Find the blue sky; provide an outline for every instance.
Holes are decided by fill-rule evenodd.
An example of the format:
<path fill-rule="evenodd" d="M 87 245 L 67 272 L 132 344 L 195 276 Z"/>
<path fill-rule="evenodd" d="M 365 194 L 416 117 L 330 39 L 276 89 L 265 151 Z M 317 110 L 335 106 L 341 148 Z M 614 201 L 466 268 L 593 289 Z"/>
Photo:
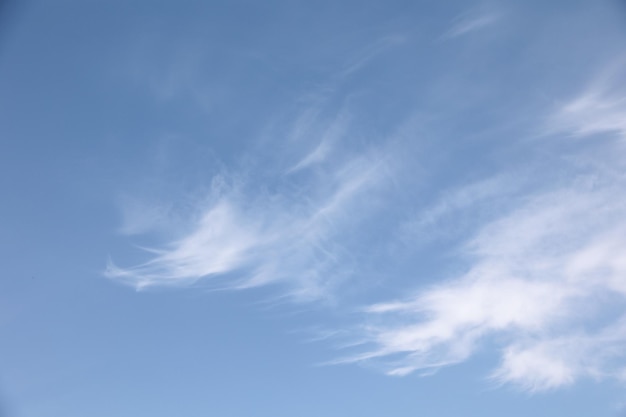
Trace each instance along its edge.
<path fill-rule="evenodd" d="M 61 0 L 8 2 L 0 11 L 0 153 L 2 277 L 0 281 L 0 417 L 268 416 L 621 416 L 626 415 L 626 58 L 626 4 L 616 1 L 394 1 L 142 2 Z"/>

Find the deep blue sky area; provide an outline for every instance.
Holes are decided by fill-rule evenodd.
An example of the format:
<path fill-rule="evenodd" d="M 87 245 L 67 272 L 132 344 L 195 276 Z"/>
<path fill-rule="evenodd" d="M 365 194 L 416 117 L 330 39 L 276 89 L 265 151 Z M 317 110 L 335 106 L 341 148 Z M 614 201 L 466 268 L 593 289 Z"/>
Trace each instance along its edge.
<path fill-rule="evenodd" d="M 180 1 L 0 1 L 0 417 L 245 417 L 571 416 L 618 417 L 626 414 L 626 4 L 620 1 Z"/>

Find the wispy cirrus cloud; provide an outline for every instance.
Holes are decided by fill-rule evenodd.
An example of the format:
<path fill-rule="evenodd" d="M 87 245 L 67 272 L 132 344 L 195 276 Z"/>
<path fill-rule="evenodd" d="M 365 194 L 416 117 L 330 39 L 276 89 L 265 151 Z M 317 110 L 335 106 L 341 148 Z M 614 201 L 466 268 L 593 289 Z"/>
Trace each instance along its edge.
<path fill-rule="evenodd" d="M 128 268 L 120 267 L 111 262 L 106 269 L 106 276 L 140 288 L 155 286 L 181 286 L 190 285 L 204 279 L 219 279 L 229 275 L 229 279 L 220 283 L 227 288 L 246 288 L 275 283 L 287 283 L 291 289 L 289 294 L 298 299 L 316 299 L 328 296 L 327 290 L 337 284 L 346 269 L 346 263 L 337 259 L 342 250 L 340 237 L 345 223 L 355 217 L 348 214 L 360 204 L 361 214 L 369 210 L 361 204 L 364 193 L 370 193 L 384 181 L 385 158 L 379 151 L 371 151 L 348 159 L 305 185 L 298 185 L 276 192 L 255 193 L 249 190 L 256 185 L 253 178 L 217 182 L 219 186 L 213 188 L 198 210 L 200 214 L 188 233 L 161 248 L 148 250 L 154 255 L 148 262 Z"/>
<path fill-rule="evenodd" d="M 604 72 L 584 93 L 562 106 L 550 121 L 548 131 L 567 132 L 572 135 L 581 137 L 598 134 L 616 134 L 624 140 L 626 136 L 626 92 L 619 82 L 625 77 L 622 65 L 616 64 Z"/>
<path fill-rule="evenodd" d="M 349 125 L 349 117 L 343 113 L 340 113 L 329 123 L 320 130 L 319 123 L 315 123 L 316 129 L 306 129 L 301 127 L 297 130 L 299 133 L 299 140 L 306 139 L 305 142 L 314 143 L 314 148 L 310 151 L 292 167 L 288 169 L 287 173 L 293 173 L 323 162 L 327 159 L 333 148 L 341 138 L 347 134 L 347 129 Z"/>
<path fill-rule="evenodd" d="M 443 36 L 444 39 L 451 39 L 466 35 L 472 32 L 483 29 L 495 23 L 502 18 L 502 14 L 492 10 L 493 11 L 471 11 L 464 14 L 455 19 L 454 23 L 452 25 Z"/>
<path fill-rule="evenodd" d="M 462 245 L 459 253 L 467 262 L 464 272 L 398 301 L 374 304 L 364 309 L 370 320 L 361 330 L 365 349 L 344 361 L 378 363 L 389 375 L 404 375 L 414 372 L 428 373 L 445 366 L 465 361 L 487 345 L 496 345 L 501 352 L 501 361 L 490 377 L 496 382 L 514 384 L 532 392 L 569 385 L 582 378 L 623 378 L 626 374 L 626 308 L 626 258 L 622 255 L 626 250 L 626 179 L 610 170 L 601 172 L 588 167 L 569 167 L 570 180 L 561 180 L 539 191 L 527 191 L 516 206 L 501 213 L 481 225 L 476 233 Z M 583 136 L 606 134 L 620 137 L 622 133 L 620 119 L 626 119 L 619 97 L 591 93 L 587 91 L 555 112 L 550 121 L 562 133 Z M 436 204 L 435 215 L 462 208 L 467 199 L 457 192 L 459 204 Z M 596 145 L 611 148 L 613 152 L 624 152 L 614 141 Z M 579 112 L 578 117 L 564 121 L 563 114 L 569 114 L 572 108 Z"/>
<path fill-rule="evenodd" d="M 339 78 L 345 78 L 364 67 L 375 58 L 388 49 L 406 42 L 406 37 L 401 35 L 388 35 L 382 37 L 364 48 L 349 61 L 342 71 L 339 72 Z"/>
<path fill-rule="evenodd" d="M 359 126 L 351 111 L 350 92 L 339 91 L 342 83 L 385 51 L 404 41 L 402 36 L 384 36 L 343 60 L 326 79 L 304 94 L 296 94 L 294 104 L 285 112 L 275 111 L 278 115 L 266 132 L 251 144 L 252 152 L 248 153 L 239 169 L 223 170 L 214 179 L 217 186 L 204 192 L 205 198 L 195 198 L 185 215 L 189 220 L 178 227 L 177 237 L 154 249 L 148 249 L 152 256 L 147 262 L 129 267 L 122 267 L 111 261 L 105 271 L 106 276 L 140 288 L 155 286 L 183 286 L 209 281 L 227 288 L 247 288 L 277 283 L 287 283 L 289 294 L 298 299 L 318 299 L 332 296 L 330 289 L 354 272 L 346 242 L 352 239 L 347 232 L 364 217 L 376 210 L 374 202 L 378 192 L 383 192 L 395 157 L 389 141 L 371 141 L 378 144 L 355 143 Z M 139 234 L 148 230 L 156 223 L 167 223 L 171 217 L 184 217 L 177 214 L 178 204 L 156 205 L 130 196 L 122 202 L 123 223 L 122 231 L 127 234 Z M 266 150 L 273 147 L 281 150 L 274 152 Z M 185 77 L 191 83 L 194 77 Z"/>
<path fill-rule="evenodd" d="M 366 339 L 374 345 L 373 349 L 350 360 L 358 361 L 383 358 L 388 374 L 399 375 L 465 361 L 480 348 L 485 339 L 494 337 L 502 341 L 504 348 L 502 363 L 492 376 L 499 381 L 516 383 L 530 390 L 540 390 L 568 384 L 583 376 L 621 376 L 626 369 L 626 363 L 616 366 L 623 350 L 614 348 L 626 339 L 625 329 L 610 320 L 605 324 L 596 323 L 604 305 L 623 303 L 626 296 L 626 263 L 621 255 L 626 248 L 626 188 L 621 184 L 596 190 L 581 188 L 556 190 L 534 197 L 519 209 L 486 225 L 464 248 L 465 254 L 471 258 L 468 270 L 459 277 L 420 292 L 406 300 L 372 305 L 366 311 L 375 317 L 374 324 L 365 329 Z M 616 321 L 624 320 L 624 309 L 618 309 Z M 557 347 L 563 345 L 571 346 L 566 355 Z M 590 360 L 587 354 L 595 351 L 596 359 Z"/>
<path fill-rule="evenodd" d="M 457 239 L 462 232 L 468 233 L 468 228 L 477 227 L 477 218 L 489 216 L 493 212 L 511 204 L 522 188 L 521 179 L 515 179 L 513 175 L 507 174 L 505 175 L 496 175 L 490 178 L 480 180 L 447 190 L 442 191 L 440 197 L 435 203 L 422 208 L 416 211 L 414 216 L 402 225 L 400 235 L 415 244 L 420 242 L 427 243 L 440 239 Z M 491 207 L 484 213 L 479 213 L 486 206 Z"/>
<path fill-rule="evenodd" d="M 397 172 L 404 189 L 384 202 L 388 171 L 394 171 L 398 155 L 385 151 L 390 126 L 402 117 L 390 111 L 383 116 L 392 120 L 383 128 L 345 110 L 347 98 L 339 91 L 344 80 L 405 39 L 391 36 L 375 42 L 337 70 L 305 100 L 309 106 L 297 114 L 294 123 L 278 126 L 279 140 L 271 139 L 256 148 L 284 148 L 250 168 L 221 175 L 224 179 L 193 207 L 197 214 L 177 237 L 149 251 L 148 261 L 127 268 L 110 262 L 106 275 L 139 288 L 155 286 L 187 286 L 203 282 L 235 290 L 280 283 L 296 301 L 341 297 L 337 288 L 347 277 L 365 280 L 367 266 L 376 263 L 378 275 L 419 274 L 423 253 L 414 247 L 406 249 L 415 259 L 394 270 L 395 257 L 384 250 L 394 245 L 394 227 L 418 235 L 431 235 L 462 218 L 471 224 L 460 234 L 446 236 L 457 271 L 441 281 L 396 301 L 374 303 L 361 310 L 366 323 L 360 330 L 361 349 L 343 362 L 378 363 L 390 376 L 434 372 L 439 368 L 465 361 L 481 350 L 496 346 L 500 363 L 490 375 L 493 382 L 515 384 L 533 392 L 569 385 L 581 378 L 624 378 L 626 371 L 624 356 L 624 308 L 626 266 L 621 255 L 626 249 L 626 181 L 615 158 L 582 166 L 553 157 L 554 166 L 522 172 L 531 180 L 513 178 L 519 173 L 504 164 L 504 169 L 446 193 L 432 205 L 420 199 L 415 159 Z M 624 137 L 626 115 L 625 94 L 603 80 L 564 104 L 548 118 L 548 135 L 552 141 L 593 136 Z M 490 10 L 462 15 L 443 37 L 449 39 L 467 35 L 497 22 L 501 15 Z M 126 233 L 139 233 L 172 213 L 134 202 L 127 211 Z M 459 115 L 447 105 L 460 94 L 456 91 L 435 110 L 446 123 Z M 595 141 L 600 154 L 621 152 L 615 141 Z M 408 224 L 393 215 L 408 212 L 406 205 L 423 207 Z M 444 149 L 459 137 L 451 139 L 435 127 L 432 134 Z M 359 122 L 380 135 L 374 140 L 360 139 Z M 418 109 L 420 123 L 429 124 L 431 102 Z M 412 140 L 421 140 L 426 127 L 405 133 Z M 465 157 L 450 161 L 461 166 L 443 181 L 464 171 Z M 416 103 L 400 94 L 388 100 L 412 106 Z M 369 116 L 383 109 L 372 101 Z M 583 152 L 576 148 L 566 157 L 579 158 Z M 367 257 L 377 251 L 376 262 L 367 265 Z M 416 277 L 431 282 L 441 276 Z M 363 143 L 384 143 L 376 149 Z M 474 97 L 463 98 L 473 108 Z M 335 333 L 327 333 L 323 340 L 332 339 Z M 479 156 L 470 150 L 467 159 Z M 440 152 L 434 144 L 429 150 Z"/>

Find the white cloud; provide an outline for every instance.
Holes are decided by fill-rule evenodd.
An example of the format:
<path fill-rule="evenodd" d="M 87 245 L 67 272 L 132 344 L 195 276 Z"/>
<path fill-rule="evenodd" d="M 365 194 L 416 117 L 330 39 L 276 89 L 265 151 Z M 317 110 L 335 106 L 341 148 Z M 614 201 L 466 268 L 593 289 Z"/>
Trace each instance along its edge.
<path fill-rule="evenodd" d="M 476 233 L 462 246 L 460 255 L 466 263 L 463 272 L 401 300 L 370 305 L 365 310 L 368 322 L 362 329 L 363 350 L 343 362 L 377 362 L 391 375 L 433 372 L 441 367 L 465 361 L 491 341 L 501 351 L 501 361 L 490 377 L 501 383 L 514 383 L 530 391 L 550 389 L 573 383 L 580 378 L 624 378 L 626 371 L 622 352 L 626 350 L 626 312 L 623 307 L 626 295 L 626 177 L 596 170 L 597 164 L 584 171 L 570 169 L 571 178 L 524 195 L 515 190 L 517 206 L 475 226 Z M 389 155 L 379 151 L 355 157 L 336 156 L 338 145 L 350 127 L 346 115 L 326 119 L 322 100 L 302 113 L 287 136 L 299 151 L 311 145 L 281 173 L 307 177 L 301 182 L 286 174 L 288 186 L 258 193 L 256 180 L 211 192 L 209 203 L 199 208 L 201 215 L 179 239 L 153 251 L 153 257 L 143 264 L 126 268 L 110 264 L 105 274 L 139 288 L 163 285 L 182 286 L 215 279 L 228 288 L 247 288 L 276 283 L 288 283 L 291 296 L 302 301 L 334 296 L 333 290 L 346 275 L 356 275 L 342 245 L 348 225 L 373 210 L 374 190 L 380 190 Z M 549 121 L 549 133 L 584 137 L 599 134 L 623 137 L 626 133 L 626 95 L 601 81 L 556 111 Z M 469 208 L 506 197 L 512 179 L 497 175 L 445 194 L 439 203 L 420 213 L 411 227 L 419 231 L 467 212 Z M 463 16 L 444 36 L 453 39 L 491 25 L 501 17 L 496 13 Z M 131 234 L 149 228 L 163 213 L 140 207 L 128 212 L 124 230 Z M 384 38 L 350 63 L 336 78 L 352 74 L 402 38 Z"/>
<path fill-rule="evenodd" d="M 340 78 L 345 78 L 358 71 L 364 67 L 379 55 L 390 48 L 399 45 L 406 41 L 405 37 L 401 35 L 389 35 L 383 37 L 364 48 L 350 60 L 348 62 L 340 73 Z"/>
<path fill-rule="evenodd" d="M 308 137 L 314 136 L 318 137 L 317 144 L 314 149 L 307 154 L 298 162 L 294 166 L 288 170 L 288 173 L 293 173 L 308 168 L 325 161 L 338 141 L 346 134 L 349 120 L 343 113 L 340 113 L 333 122 L 329 124 L 323 132 L 312 132 L 300 127 L 296 129 L 303 137 L 306 132 Z M 304 124 L 308 124 L 305 118 Z"/>
<path fill-rule="evenodd" d="M 352 158 L 308 187 L 309 195 L 301 189 L 258 195 L 244 190 L 245 183 L 228 189 L 213 190 L 206 208 L 202 209 L 202 215 L 180 239 L 154 251 L 154 257 L 147 262 L 130 268 L 122 268 L 111 263 L 106 270 L 107 276 L 140 288 L 162 285 L 189 285 L 206 278 L 218 278 L 230 274 L 225 286 L 229 288 L 245 288 L 280 282 L 289 284 L 292 297 L 300 299 L 316 299 L 330 295 L 328 290 L 338 283 L 346 265 L 336 259 L 341 250 L 340 235 L 344 224 L 355 217 L 351 212 L 363 193 L 381 184 L 381 157 L 375 153 Z M 361 205 L 361 214 L 369 209 Z"/>
<path fill-rule="evenodd" d="M 463 15 L 456 19 L 455 23 L 452 26 L 443 36 L 444 39 L 449 39 L 459 37 L 484 28 L 495 23 L 501 18 L 501 14 L 493 12 L 482 13 L 471 12 Z"/>
<path fill-rule="evenodd" d="M 626 181 L 623 176 L 607 175 L 592 169 L 582 172 L 571 169 L 571 179 L 527 194 L 519 206 L 483 224 L 475 235 L 464 244 L 461 254 L 468 262 L 465 272 L 399 301 L 371 305 L 366 310 L 370 323 L 363 329 L 364 351 L 346 359 L 345 362 L 373 362 L 381 364 L 389 375 L 402 375 L 417 371 L 424 372 L 466 360 L 490 341 L 494 342 L 502 351 L 502 362 L 492 375 L 493 379 L 502 383 L 512 383 L 531 391 L 550 389 L 570 384 L 582 377 L 622 379 L 626 368 L 626 308 Z M 614 100 L 605 105 L 597 104 L 573 124 L 559 126 L 580 135 L 604 133 L 622 134 L 616 104 L 621 100 Z M 586 101 L 577 99 L 557 112 L 555 118 Z M 457 207 L 445 205 L 435 211 L 436 217 Z M 460 193 L 459 210 L 469 200 Z M 614 144 L 601 143 L 596 146 L 610 146 Z"/>
<path fill-rule="evenodd" d="M 616 135 L 622 139 L 626 139 L 626 89 L 622 87 L 626 72 L 623 63 L 618 62 L 606 70 L 581 94 L 561 107 L 550 120 L 548 127 L 548 132 L 567 132 L 575 136 L 586 136 L 600 134 L 611 134 Z"/>
<path fill-rule="evenodd" d="M 512 201 L 521 188 L 520 180 L 511 175 L 501 175 L 481 180 L 443 191 L 440 197 L 436 202 L 418 210 L 413 217 L 404 223 L 401 228 L 401 235 L 414 243 L 427 242 L 439 238 L 448 238 L 455 237 L 477 217 L 479 210 L 492 211 L 494 206 L 503 205 L 503 200 Z M 485 206 L 492 206 L 487 210 L 485 210 Z"/>
<path fill-rule="evenodd" d="M 574 383 L 578 379 L 584 377 L 599 379 L 610 377 L 620 379 L 626 370 L 624 347 L 626 343 L 626 321 L 623 317 L 614 323 L 596 332 L 587 333 L 577 332 L 572 332 L 566 336 L 536 339 L 517 343 L 507 347 L 503 354 L 502 362 L 498 369 L 492 374 L 492 378 L 497 381 L 517 383 L 529 391 L 537 391 L 556 388 Z"/>
<path fill-rule="evenodd" d="M 140 287 L 159 284 L 172 285 L 178 285 L 196 281 L 202 277 L 215 275 L 224 273 L 238 267 L 242 267 L 251 250 L 262 243 L 259 231 L 259 226 L 249 219 L 243 218 L 232 204 L 226 200 L 222 200 L 208 210 L 196 226 L 194 231 L 180 240 L 172 244 L 170 248 L 156 251 L 157 256 L 149 262 L 130 269 L 123 269 L 110 265 L 106 272 L 108 276 L 128 281 Z"/>
<path fill-rule="evenodd" d="M 145 263 L 124 268 L 112 262 L 107 266 L 106 275 L 140 288 L 162 285 L 191 285 L 204 279 L 229 288 L 246 288 L 276 283 L 288 283 L 292 297 L 300 299 L 317 299 L 331 296 L 330 289 L 353 271 L 344 246 L 345 230 L 374 209 L 374 195 L 391 171 L 389 144 L 383 144 L 380 149 L 356 144 L 362 152 L 355 151 L 355 120 L 352 116 L 350 100 L 338 96 L 334 87 L 385 50 L 403 41 L 400 36 L 387 36 L 369 45 L 339 69 L 329 83 L 319 86 L 296 101 L 295 115 L 290 110 L 273 121 L 255 146 L 254 153 L 242 157 L 244 167 L 232 175 L 235 184 L 209 190 L 207 197 L 187 204 L 154 205 L 139 199 L 131 199 L 123 204 L 123 231 L 128 234 L 137 234 L 152 230 L 156 224 L 173 223 L 166 231 L 179 237 L 152 251 L 154 256 Z M 195 219 L 185 222 L 182 218 Z"/>
<path fill-rule="evenodd" d="M 584 363 L 586 357 L 581 350 L 593 351 L 589 346 L 604 346 L 604 339 L 585 333 L 577 338 L 571 334 L 595 318 L 607 298 L 616 297 L 623 302 L 626 295 L 626 263 L 622 255 L 626 250 L 626 189 L 611 189 L 597 190 L 561 190 L 534 197 L 523 207 L 485 226 L 467 246 L 466 251 L 472 259 L 469 269 L 462 276 L 423 291 L 405 301 L 372 305 L 367 311 L 378 318 L 367 330 L 367 339 L 375 346 L 364 356 L 355 356 L 352 360 L 394 357 L 386 363 L 387 373 L 396 375 L 464 361 L 477 350 L 482 339 L 493 335 L 505 339 L 503 364 L 495 374 L 500 381 L 518 383 L 531 390 L 549 388 L 569 383 L 581 375 L 618 376 L 602 362 L 590 366 Z M 558 355 L 560 344 L 574 345 L 572 354 Z M 571 339 L 586 339 L 586 344 L 572 343 Z M 626 335 L 619 326 L 622 335 L 616 342 L 623 342 Z M 610 360 L 612 350 L 606 348 L 606 357 Z M 527 339 L 538 340 L 535 344 L 526 344 Z"/>
<path fill-rule="evenodd" d="M 564 107 L 555 119 L 558 128 L 569 131 L 576 136 L 583 136 L 604 133 L 618 133 L 622 139 L 626 138 L 626 119 L 623 118 L 626 113 L 626 100 L 623 96 L 617 97 L 611 97 L 611 94 L 601 91 L 589 91 Z"/>

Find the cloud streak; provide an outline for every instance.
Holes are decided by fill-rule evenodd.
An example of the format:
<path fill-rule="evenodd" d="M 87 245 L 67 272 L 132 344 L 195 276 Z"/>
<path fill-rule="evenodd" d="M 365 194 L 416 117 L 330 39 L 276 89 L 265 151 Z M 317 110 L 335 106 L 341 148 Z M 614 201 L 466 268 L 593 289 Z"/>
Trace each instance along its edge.
<path fill-rule="evenodd" d="M 616 65 L 600 77 L 582 94 L 564 105 L 552 118 L 549 130 L 567 132 L 574 136 L 581 137 L 602 134 L 614 134 L 619 136 L 622 140 L 626 140 L 626 120 L 624 116 L 626 112 L 626 93 L 623 88 L 619 88 L 619 81 L 623 79 L 623 71 L 620 65 Z"/>
<path fill-rule="evenodd" d="M 451 39 L 463 36 L 475 31 L 480 30 L 495 23 L 501 18 L 500 14 L 493 12 L 483 13 L 479 14 L 473 13 L 467 13 L 459 17 L 452 26 L 443 36 L 444 39 Z"/>

